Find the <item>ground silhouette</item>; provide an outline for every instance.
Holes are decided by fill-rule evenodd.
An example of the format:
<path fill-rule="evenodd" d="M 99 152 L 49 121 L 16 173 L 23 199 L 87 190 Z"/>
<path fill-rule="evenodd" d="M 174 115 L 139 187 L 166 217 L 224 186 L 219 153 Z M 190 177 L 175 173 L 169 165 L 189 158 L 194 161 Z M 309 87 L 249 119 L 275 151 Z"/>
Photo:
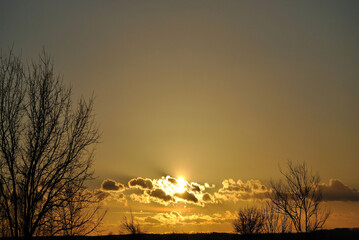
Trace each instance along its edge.
<path fill-rule="evenodd" d="M 34 237 L 34 239 L 41 240 L 47 240 L 51 239 L 58 240 L 67 240 L 71 239 L 78 240 L 131 240 L 139 239 L 148 240 L 218 240 L 230 240 L 234 239 L 253 240 L 299 240 L 314 240 L 349 239 L 359 239 L 359 228 L 352 229 L 344 228 L 342 229 L 322 230 L 316 231 L 309 233 L 295 233 L 273 234 L 264 234 L 242 235 L 230 233 L 207 233 L 185 234 L 151 234 L 129 235 L 119 235 L 97 236 L 76 236 L 68 237 L 64 236 L 48 237 Z M 5 240 L 14 238 L 1 238 Z"/>

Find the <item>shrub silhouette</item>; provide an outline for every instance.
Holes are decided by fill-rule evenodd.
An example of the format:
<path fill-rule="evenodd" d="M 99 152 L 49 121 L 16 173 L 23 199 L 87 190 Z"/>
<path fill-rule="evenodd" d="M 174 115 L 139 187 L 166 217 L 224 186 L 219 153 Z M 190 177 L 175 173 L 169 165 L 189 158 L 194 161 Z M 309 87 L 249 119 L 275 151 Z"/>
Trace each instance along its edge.
<path fill-rule="evenodd" d="M 245 207 L 247 208 L 240 209 L 237 213 L 236 219 L 233 222 L 234 231 L 241 234 L 255 234 L 259 233 L 263 230 L 265 218 L 265 214 L 263 210 L 259 208 L 253 207 Z"/>
<path fill-rule="evenodd" d="M 126 215 L 123 219 L 122 224 L 123 231 L 124 230 L 128 233 L 135 235 L 138 234 L 142 234 L 144 233 L 139 223 L 135 221 L 132 211 L 131 209 L 130 212 L 130 219 L 127 219 Z"/>

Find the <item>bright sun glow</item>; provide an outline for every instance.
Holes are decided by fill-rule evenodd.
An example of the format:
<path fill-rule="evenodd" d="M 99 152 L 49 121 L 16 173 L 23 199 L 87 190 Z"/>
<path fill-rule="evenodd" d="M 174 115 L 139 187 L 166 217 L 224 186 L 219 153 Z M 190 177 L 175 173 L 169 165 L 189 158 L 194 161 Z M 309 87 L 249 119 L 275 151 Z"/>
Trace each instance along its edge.
<path fill-rule="evenodd" d="M 180 176 L 177 180 L 177 187 L 176 192 L 181 193 L 185 192 L 186 190 L 186 186 L 187 184 L 185 180 L 181 177 Z"/>

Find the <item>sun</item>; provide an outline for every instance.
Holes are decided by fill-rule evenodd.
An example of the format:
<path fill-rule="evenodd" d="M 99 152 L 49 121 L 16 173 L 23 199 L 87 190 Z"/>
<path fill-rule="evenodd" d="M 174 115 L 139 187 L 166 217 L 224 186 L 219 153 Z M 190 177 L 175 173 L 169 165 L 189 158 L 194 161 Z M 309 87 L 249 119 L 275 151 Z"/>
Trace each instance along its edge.
<path fill-rule="evenodd" d="M 181 193 L 185 192 L 186 191 L 186 187 L 187 183 L 182 177 L 180 177 L 177 179 L 177 183 L 176 192 Z"/>

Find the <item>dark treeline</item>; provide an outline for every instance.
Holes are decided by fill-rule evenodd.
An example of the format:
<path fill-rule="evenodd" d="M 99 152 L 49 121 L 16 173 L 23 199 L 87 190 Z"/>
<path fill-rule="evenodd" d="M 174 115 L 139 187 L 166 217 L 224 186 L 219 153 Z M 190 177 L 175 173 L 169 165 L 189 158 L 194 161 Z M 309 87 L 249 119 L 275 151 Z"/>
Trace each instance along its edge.
<path fill-rule="evenodd" d="M 321 230 L 309 233 L 299 233 L 267 234 L 261 234 L 245 235 L 226 233 L 209 233 L 187 234 L 152 234 L 130 235 L 120 235 L 98 236 L 77 236 L 67 237 L 63 236 L 43 237 L 34 237 L 34 239 L 41 240 L 47 240 L 51 239 L 58 240 L 66 240 L 71 239 L 78 240 L 82 239 L 87 240 L 130 240 L 134 239 L 155 240 L 201 240 L 210 239 L 229 240 L 233 239 L 254 240 L 279 240 L 283 239 L 294 240 L 319 240 L 326 239 L 324 240 L 339 239 L 359 239 L 359 229 L 335 229 L 331 230 Z M 4 240 L 7 239 L 13 239 L 11 238 L 3 238 Z"/>

